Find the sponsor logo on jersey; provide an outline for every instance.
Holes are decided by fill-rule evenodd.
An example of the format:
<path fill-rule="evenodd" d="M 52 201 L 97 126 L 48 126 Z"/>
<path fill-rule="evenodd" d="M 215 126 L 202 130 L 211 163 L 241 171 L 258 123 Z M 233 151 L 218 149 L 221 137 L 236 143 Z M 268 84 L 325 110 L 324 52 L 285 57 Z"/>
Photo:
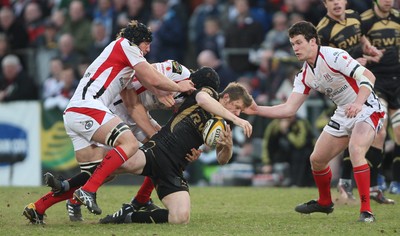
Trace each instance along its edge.
<path fill-rule="evenodd" d="M 348 87 L 348 86 L 346 83 L 345 85 L 341 87 L 335 91 L 334 92 L 331 88 L 330 90 L 328 89 L 325 90 L 325 91 L 330 93 L 326 94 L 330 97 L 328 98 L 332 98 L 337 95 L 341 93 L 347 89 Z"/>
<path fill-rule="evenodd" d="M 93 121 L 89 120 L 87 121 L 85 121 L 85 129 L 88 130 L 93 126 Z"/>
<path fill-rule="evenodd" d="M 332 76 L 327 73 L 325 74 L 323 74 L 323 76 L 326 82 L 331 83 L 332 83 L 333 79 Z"/>
<path fill-rule="evenodd" d="M 172 70 L 174 73 L 181 74 L 182 72 L 182 65 L 176 61 L 172 61 Z"/>
<path fill-rule="evenodd" d="M 335 58 L 334 63 L 336 63 L 338 59 L 341 54 L 346 53 L 343 51 L 340 52 L 332 54 L 336 57 Z"/>

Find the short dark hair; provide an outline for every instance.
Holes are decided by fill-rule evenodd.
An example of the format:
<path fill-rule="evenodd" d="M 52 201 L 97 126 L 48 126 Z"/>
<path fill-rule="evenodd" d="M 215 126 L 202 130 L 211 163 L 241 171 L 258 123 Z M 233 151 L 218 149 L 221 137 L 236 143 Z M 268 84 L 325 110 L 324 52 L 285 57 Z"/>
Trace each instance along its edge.
<path fill-rule="evenodd" d="M 150 29 L 146 25 L 135 20 L 132 20 L 132 21 L 128 23 L 129 24 L 118 33 L 117 38 L 123 37 L 124 38 L 128 40 L 132 43 L 138 45 L 143 42 L 152 42 L 152 33 Z"/>
<path fill-rule="evenodd" d="M 320 44 L 319 39 L 316 28 L 315 27 L 312 23 L 305 21 L 299 21 L 291 26 L 288 31 L 289 37 L 292 38 L 298 35 L 303 35 L 306 40 L 309 41 L 313 38 L 315 38 L 318 45 Z"/>

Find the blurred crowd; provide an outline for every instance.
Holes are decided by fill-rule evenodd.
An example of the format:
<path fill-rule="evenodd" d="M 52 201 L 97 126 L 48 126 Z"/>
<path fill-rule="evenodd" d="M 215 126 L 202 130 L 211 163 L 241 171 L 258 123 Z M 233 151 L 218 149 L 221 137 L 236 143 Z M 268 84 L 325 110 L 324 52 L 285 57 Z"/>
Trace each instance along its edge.
<path fill-rule="evenodd" d="M 44 109 L 64 109 L 73 93 L 76 86 L 87 67 L 116 36 L 117 32 L 133 19 L 140 21 L 150 27 L 153 33 L 153 40 L 150 53 L 146 57 L 150 63 L 173 59 L 192 69 L 207 66 L 214 68 L 221 77 L 221 91 L 229 82 L 236 81 L 245 84 L 258 104 L 271 104 L 285 100 L 292 88 L 292 81 L 301 65 L 294 56 L 287 35 L 287 30 L 291 24 L 301 20 L 308 20 L 316 25 L 326 12 L 321 0 L 155 0 L 2 0 L 0 12 L 0 102 L 20 100 L 42 100 Z M 278 121 L 271 121 L 264 118 L 250 117 L 255 132 L 251 140 L 246 139 L 239 130 L 234 130 L 235 148 L 233 162 L 250 164 L 254 173 L 276 173 L 266 176 L 282 186 L 307 186 L 313 184 L 308 158 L 312 148 L 314 137 L 319 132 L 313 123 L 320 111 L 330 106 L 325 100 L 317 104 L 317 112 L 310 117 L 310 110 L 306 108 L 295 117 Z M 370 8 L 373 1 L 348 0 L 348 7 L 362 12 Z M 187 170 L 193 184 L 203 180 L 211 181 L 202 170 L 199 175 L 198 170 Z M 204 150 L 204 155 L 194 167 L 213 164 L 213 157 L 207 157 L 208 150 Z M 311 95 L 318 99 L 318 95 Z"/>

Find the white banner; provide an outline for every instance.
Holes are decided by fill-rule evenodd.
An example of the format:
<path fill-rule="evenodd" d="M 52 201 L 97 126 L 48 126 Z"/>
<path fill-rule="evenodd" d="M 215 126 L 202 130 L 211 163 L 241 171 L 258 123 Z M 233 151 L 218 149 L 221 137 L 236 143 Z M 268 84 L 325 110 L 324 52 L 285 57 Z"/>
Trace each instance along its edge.
<path fill-rule="evenodd" d="M 41 185 L 41 169 L 40 146 L 40 129 L 41 125 L 40 114 L 40 103 L 35 101 L 22 101 L 18 102 L 0 103 L 0 186 L 37 186 Z"/>

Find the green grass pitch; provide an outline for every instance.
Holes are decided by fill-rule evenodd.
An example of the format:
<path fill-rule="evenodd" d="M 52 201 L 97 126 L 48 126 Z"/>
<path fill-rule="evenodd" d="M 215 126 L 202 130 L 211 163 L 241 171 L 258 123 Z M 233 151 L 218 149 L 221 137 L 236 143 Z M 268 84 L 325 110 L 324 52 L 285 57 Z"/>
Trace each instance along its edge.
<path fill-rule="evenodd" d="M 392 195 L 387 193 L 386 196 L 392 198 L 396 201 L 396 205 L 380 205 L 374 202 L 370 203 L 378 221 L 371 224 L 357 222 L 359 208 L 359 204 L 336 204 L 334 212 L 329 215 L 316 213 L 309 215 L 302 215 L 295 212 L 294 207 L 298 204 L 315 198 L 317 194 L 317 188 L 276 188 L 254 187 L 192 187 L 190 192 L 192 201 L 191 222 L 187 225 L 176 225 L 164 224 L 160 225 L 148 224 L 101 225 L 97 223 L 100 218 L 119 209 L 123 202 L 128 202 L 132 196 L 137 190 L 139 186 L 112 186 L 106 185 L 99 189 L 97 201 L 103 211 L 102 216 L 91 215 L 87 209 L 82 209 L 85 222 L 70 222 L 67 215 L 64 202 L 55 205 L 47 211 L 46 225 L 30 225 L 22 215 L 22 211 L 25 205 L 36 200 L 48 191 L 48 187 L 0 187 L 0 229 L 1 235 L 102 235 L 118 236 L 135 235 L 233 235 L 400 235 L 399 207 L 400 201 L 400 195 Z M 154 193 L 153 198 L 156 204 L 161 205 Z M 337 195 L 336 190 L 332 189 L 333 198 L 336 199 Z"/>

